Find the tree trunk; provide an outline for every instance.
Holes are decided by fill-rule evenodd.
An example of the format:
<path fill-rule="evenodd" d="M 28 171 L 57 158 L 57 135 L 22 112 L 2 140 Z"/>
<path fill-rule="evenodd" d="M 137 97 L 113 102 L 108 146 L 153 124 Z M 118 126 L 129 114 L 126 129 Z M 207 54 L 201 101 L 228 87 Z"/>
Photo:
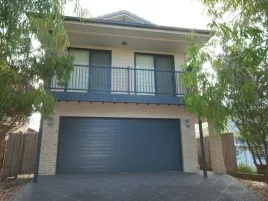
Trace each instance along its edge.
<path fill-rule="evenodd" d="M 6 141 L 5 140 L 1 140 L 0 143 L 0 171 L 1 171 L 3 167 L 4 159 L 5 147 Z"/>
<path fill-rule="evenodd" d="M 264 170 L 264 178 L 266 183 L 268 184 L 268 165 L 266 165 L 266 168 Z"/>
<path fill-rule="evenodd" d="M 255 155 L 252 147 L 251 146 L 250 142 L 247 140 L 246 141 L 247 145 L 250 152 L 252 156 L 254 164 L 256 167 L 257 169 L 257 165 L 258 165 L 256 160 L 256 156 Z"/>

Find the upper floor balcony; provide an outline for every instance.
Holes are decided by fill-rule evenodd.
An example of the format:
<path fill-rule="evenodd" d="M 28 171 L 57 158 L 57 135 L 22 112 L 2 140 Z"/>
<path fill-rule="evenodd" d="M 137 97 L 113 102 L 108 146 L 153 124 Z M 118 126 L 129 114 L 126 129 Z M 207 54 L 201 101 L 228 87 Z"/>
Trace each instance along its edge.
<path fill-rule="evenodd" d="M 74 69 L 70 76 L 69 82 L 63 87 L 58 85 L 55 76 L 51 81 L 51 90 L 57 100 L 62 101 L 76 101 L 99 102 L 156 104 L 179 105 L 183 104 L 183 99 L 185 90 L 182 83 L 182 77 L 181 66 L 185 59 L 185 54 L 189 41 L 189 35 L 193 30 L 182 28 L 160 26 L 138 19 L 130 19 L 126 16 L 127 21 L 122 20 L 122 14 L 115 19 L 88 19 L 82 20 L 78 18 L 70 17 L 65 17 L 64 25 L 70 41 L 70 46 L 69 51 L 74 57 Z M 205 30 L 195 30 L 195 38 L 197 43 L 201 45 L 209 39 L 209 32 Z"/>
<path fill-rule="evenodd" d="M 119 67 L 83 65 L 74 65 L 74 69 L 70 76 L 70 79 L 68 83 L 65 87 L 58 85 L 55 77 L 52 78 L 50 89 L 58 101 L 76 101 L 103 102 L 111 102 L 132 103 L 157 104 L 180 105 L 184 102 L 182 99 L 185 92 L 182 82 L 182 72 L 180 71 L 148 69 L 141 68 Z"/>

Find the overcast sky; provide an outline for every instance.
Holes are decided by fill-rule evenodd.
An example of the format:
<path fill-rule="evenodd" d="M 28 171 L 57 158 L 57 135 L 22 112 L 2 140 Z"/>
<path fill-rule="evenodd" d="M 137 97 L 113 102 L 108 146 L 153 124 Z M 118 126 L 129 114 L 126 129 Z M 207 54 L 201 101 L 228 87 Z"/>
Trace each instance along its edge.
<path fill-rule="evenodd" d="M 90 12 L 90 16 L 94 17 L 114 12 L 121 10 L 126 10 L 135 14 L 158 25 L 173 26 L 178 27 L 191 28 L 206 29 L 210 18 L 205 15 L 205 8 L 199 0 L 80 0 L 81 4 L 83 8 L 87 8 Z M 29 127 L 38 130 L 39 126 L 40 118 L 40 114 L 34 114 L 31 118 Z M 65 15 L 74 16 L 72 4 L 68 3 L 65 11 Z"/>
<path fill-rule="evenodd" d="M 80 0 L 82 6 L 90 11 L 91 16 L 94 17 L 114 12 L 121 10 L 126 10 L 154 23 L 160 25 L 173 26 L 191 28 L 198 28 L 205 29 L 208 22 L 209 22 L 209 18 L 205 16 L 204 7 L 200 0 Z M 69 2 L 69 5 L 65 11 L 66 15 L 73 15 L 72 9 Z"/>

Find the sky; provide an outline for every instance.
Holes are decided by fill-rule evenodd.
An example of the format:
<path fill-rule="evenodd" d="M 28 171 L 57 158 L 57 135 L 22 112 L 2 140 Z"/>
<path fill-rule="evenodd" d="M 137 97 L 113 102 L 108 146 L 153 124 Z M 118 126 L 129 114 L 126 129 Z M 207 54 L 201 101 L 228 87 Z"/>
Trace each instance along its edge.
<path fill-rule="evenodd" d="M 207 29 L 207 25 L 211 19 L 205 14 L 205 8 L 202 4 L 200 0 L 112 0 L 80 0 L 81 5 L 83 9 L 88 9 L 89 13 L 89 17 L 94 17 L 114 12 L 121 10 L 126 10 L 143 18 L 150 21 L 155 24 L 159 25 L 179 27 L 197 29 Z M 36 113 L 31 116 L 30 120 L 29 127 L 37 130 L 39 129 L 40 117 L 40 113 Z M 74 16 L 72 0 L 67 0 L 69 1 L 66 7 L 65 11 L 65 15 Z"/>
<path fill-rule="evenodd" d="M 126 10 L 154 23 L 160 25 L 172 26 L 190 28 L 196 28 L 205 29 L 208 22 L 209 22 L 209 17 L 205 16 L 204 7 L 200 0 L 112 0 L 79 0 L 83 8 L 87 8 L 90 12 L 91 17 L 102 15 L 121 10 Z M 71 3 L 69 3 L 65 12 L 67 16 L 68 15 L 73 15 Z M 69 0 L 70 2 L 74 0 Z"/>

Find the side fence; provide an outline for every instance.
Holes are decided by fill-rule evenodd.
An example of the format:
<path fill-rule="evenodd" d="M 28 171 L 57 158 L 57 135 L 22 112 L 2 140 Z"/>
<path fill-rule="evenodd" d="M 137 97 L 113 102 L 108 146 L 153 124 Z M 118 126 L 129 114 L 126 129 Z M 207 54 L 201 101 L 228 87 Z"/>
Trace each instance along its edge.
<path fill-rule="evenodd" d="M 37 142 L 37 134 L 25 133 L 14 133 L 10 134 L 6 143 L 4 161 L 3 169 L 4 171 L 4 175 L 7 177 L 16 177 L 20 174 L 33 174 L 34 172 L 35 159 Z"/>
<path fill-rule="evenodd" d="M 237 171 L 236 151 L 234 141 L 234 137 L 232 133 L 227 133 L 225 134 L 221 134 L 222 145 L 223 149 L 224 160 L 226 171 L 229 173 L 236 173 Z M 211 153 L 209 143 L 209 137 L 207 136 L 205 137 L 204 138 L 204 142 L 206 159 L 207 169 L 211 171 L 212 169 L 211 157 Z M 197 142 L 198 158 L 199 167 L 201 168 L 202 167 L 200 142 L 200 138 L 196 138 Z"/>
<path fill-rule="evenodd" d="M 237 168 L 236 149 L 234 140 L 234 136 L 233 133 L 225 133 L 227 134 L 222 134 L 221 137 L 223 149 L 224 161 L 227 173 L 235 173 L 237 172 Z"/>
<path fill-rule="evenodd" d="M 207 136 L 203 138 L 204 140 L 205 154 L 206 158 L 206 162 L 207 170 L 212 171 L 212 164 L 211 159 L 210 148 L 210 144 L 208 136 Z M 197 147 L 198 157 L 198 161 L 200 169 L 202 168 L 202 167 L 201 163 L 202 165 L 201 151 L 200 138 L 196 138 L 197 142 Z"/>

